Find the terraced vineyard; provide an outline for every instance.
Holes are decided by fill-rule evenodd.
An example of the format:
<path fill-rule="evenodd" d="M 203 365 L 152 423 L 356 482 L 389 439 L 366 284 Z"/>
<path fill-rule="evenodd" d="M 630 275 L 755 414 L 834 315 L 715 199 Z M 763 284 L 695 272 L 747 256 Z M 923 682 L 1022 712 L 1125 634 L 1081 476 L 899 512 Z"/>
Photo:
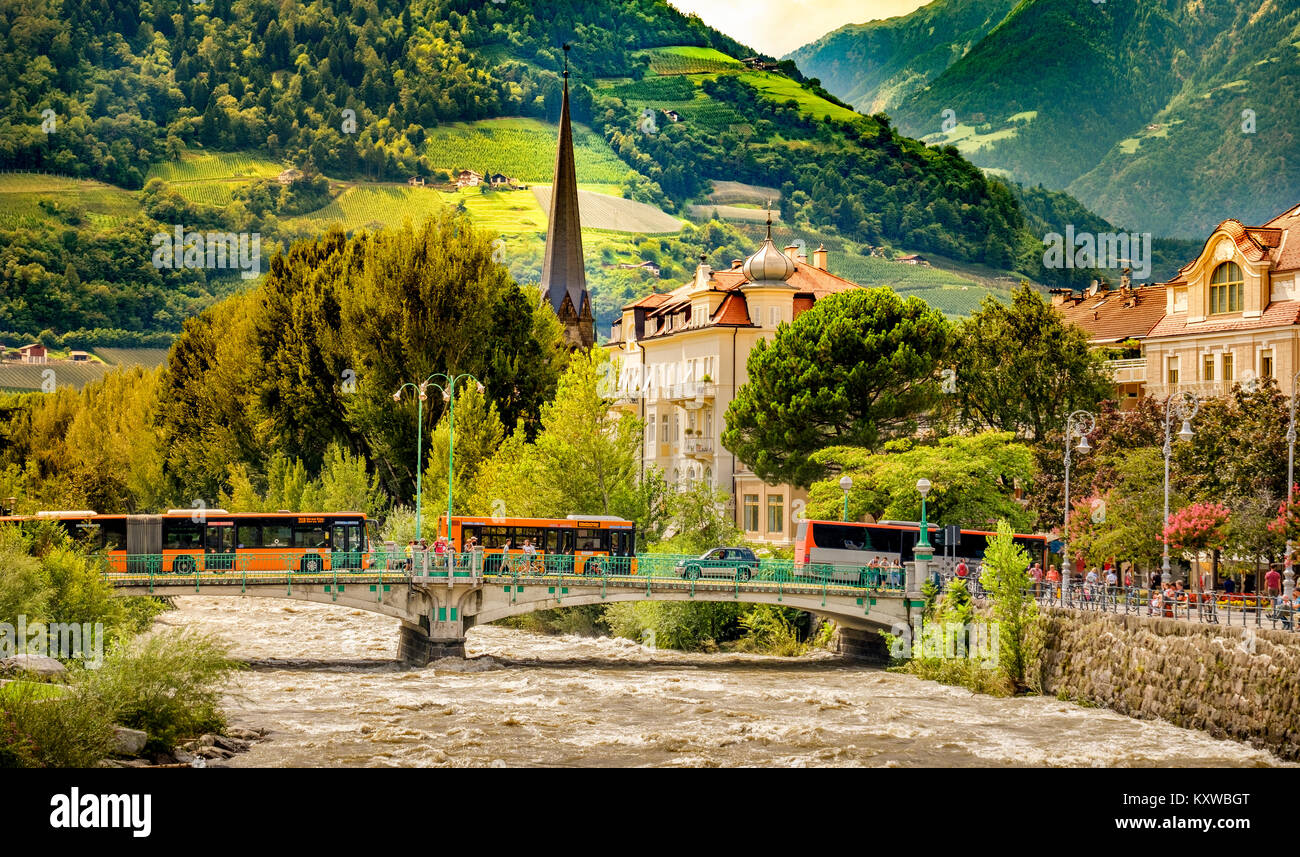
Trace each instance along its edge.
<path fill-rule="evenodd" d="M 951 318 L 966 317 L 977 311 L 986 294 L 1004 301 L 1010 293 L 1005 290 L 993 289 L 955 273 L 936 268 L 906 264 L 857 254 L 831 253 L 828 258 L 828 266 L 833 273 L 864 286 L 889 286 L 902 295 L 916 295 Z"/>
<path fill-rule="evenodd" d="M 157 348 L 119 348 L 95 347 L 92 353 L 114 367 L 127 367 L 137 365 L 143 366 L 147 369 L 151 369 L 166 363 L 169 353 L 167 349 Z"/>
<path fill-rule="evenodd" d="M 169 183 L 240 179 L 247 180 L 276 177 L 286 167 L 257 154 L 235 152 L 191 152 L 184 153 L 181 160 L 155 164 L 150 169 L 145 179 L 160 178 Z"/>
<path fill-rule="evenodd" d="M 31 364 L 5 362 L 0 364 L 0 390 L 15 391 L 36 391 L 43 390 L 47 379 L 52 380 L 56 388 L 68 386 L 78 390 L 90 383 L 100 380 L 110 368 L 100 363 L 65 363 Z"/>
<path fill-rule="evenodd" d="M 399 227 L 408 218 L 414 226 L 445 205 L 456 205 L 463 201 L 470 216 L 477 224 L 504 234 L 523 232 L 540 232 L 546 230 L 546 216 L 531 193 L 521 191 L 480 193 L 477 188 L 454 192 L 440 192 L 430 188 L 415 188 L 394 184 L 359 184 L 348 188 L 328 205 L 309 214 L 288 222 L 295 228 L 321 229 L 336 223 L 346 229 Z"/>
<path fill-rule="evenodd" d="M 188 152 L 178 161 L 155 164 L 148 173 L 147 179 L 159 178 L 168 183 L 169 188 L 191 202 L 219 207 L 227 205 L 232 201 L 236 189 L 257 179 L 275 178 L 286 167 L 257 154 L 233 152 Z"/>
<path fill-rule="evenodd" d="M 712 48 L 681 46 L 648 50 L 640 54 L 648 59 L 651 71 L 663 76 L 723 72 L 744 69 L 743 63 Z"/>
<path fill-rule="evenodd" d="M 426 153 L 436 166 L 449 170 L 470 169 L 480 172 L 498 172 L 525 182 L 552 181 L 558 134 L 557 126 L 526 118 L 504 118 L 465 123 L 448 123 L 427 131 Z M 573 131 L 577 176 L 581 182 L 621 185 L 631 170 L 600 136 L 584 126 L 574 124 Z"/>
<path fill-rule="evenodd" d="M 53 213 L 62 210 L 77 210 L 96 225 L 107 227 L 116 226 L 139 212 L 140 204 L 133 193 L 101 182 L 35 173 L 0 173 L 0 228 L 34 227 L 43 222 L 48 222 Z M 47 207 L 41 207 L 42 199 Z"/>

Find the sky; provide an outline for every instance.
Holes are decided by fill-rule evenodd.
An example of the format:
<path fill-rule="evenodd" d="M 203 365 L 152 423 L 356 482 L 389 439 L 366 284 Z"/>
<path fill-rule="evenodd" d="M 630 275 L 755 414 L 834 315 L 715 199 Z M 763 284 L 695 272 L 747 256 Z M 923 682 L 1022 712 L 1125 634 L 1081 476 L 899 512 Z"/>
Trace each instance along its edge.
<path fill-rule="evenodd" d="M 925 4 L 930 0 L 668 0 L 672 5 L 684 12 L 698 14 L 704 22 L 741 42 L 762 52 L 779 57 L 844 25 L 906 14 Z"/>

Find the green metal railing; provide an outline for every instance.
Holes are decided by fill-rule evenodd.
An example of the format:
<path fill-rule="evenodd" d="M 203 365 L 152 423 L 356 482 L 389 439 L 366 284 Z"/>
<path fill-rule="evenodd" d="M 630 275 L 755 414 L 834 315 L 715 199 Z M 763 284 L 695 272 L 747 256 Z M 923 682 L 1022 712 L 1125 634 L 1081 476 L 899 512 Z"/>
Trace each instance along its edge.
<path fill-rule="evenodd" d="M 902 595 L 906 578 L 903 568 L 850 567 L 825 564 L 796 565 L 792 560 L 761 559 L 756 561 L 706 560 L 691 555 L 647 554 L 630 557 L 485 552 L 461 553 L 397 549 L 361 553 L 306 550 L 251 554 L 189 552 L 125 556 L 110 559 L 110 579 L 120 585 L 162 585 L 193 584 L 197 592 L 205 585 L 292 583 L 404 582 L 473 583 L 481 580 L 516 585 L 541 580 L 550 585 L 591 585 L 598 581 L 602 587 L 668 587 L 689 589 L 729 587 L 735 589 L 837 593 Z"/>

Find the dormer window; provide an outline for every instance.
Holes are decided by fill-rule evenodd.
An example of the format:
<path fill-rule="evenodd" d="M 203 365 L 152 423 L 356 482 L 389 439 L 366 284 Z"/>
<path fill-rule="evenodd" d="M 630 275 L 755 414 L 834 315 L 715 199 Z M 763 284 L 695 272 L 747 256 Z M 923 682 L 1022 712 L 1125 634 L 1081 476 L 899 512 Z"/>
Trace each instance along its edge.
<path fill-rule="evenodd" d="M 1224 262 L 1217 267 L 1212 274 L 1210 288 L 1210 314 L 1234 313 L 1242 311 L 1242 299 L 1244 279 L 1240 266 L 1233 262 Z"/>

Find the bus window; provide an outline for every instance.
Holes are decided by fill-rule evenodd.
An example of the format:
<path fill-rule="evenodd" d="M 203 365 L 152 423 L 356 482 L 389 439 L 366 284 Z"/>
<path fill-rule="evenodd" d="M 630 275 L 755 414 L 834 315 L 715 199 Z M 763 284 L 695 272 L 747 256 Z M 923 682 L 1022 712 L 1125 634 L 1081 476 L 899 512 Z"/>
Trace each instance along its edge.
<path fill-rule="evenodd" d="M 521 548 L 526 540 L 531 541 L 533 545 L 539 547 L 543 544 L 544 532 L 541 528 L 533 527 L 518 527 L 516 530 L 517 543 L 513 547 Z"/>
<path fill-rule="evenodd" d="M 103 536 L 103 546 L 106 551 L 121 551 L 125 549 L 126 543 L 126 519 L 103 521 L 100 528 Z"/>
<path fill-rule="evenodd" d="M 263 527 L 263 547 L 286 548 L 292 544 L 292 527 L 286 524 L 271 524 Z"/>
<path fill-rule="evenodd" d="M 468 525 L 461 528 L 460 539 L 461 549 L 464 550 L 466 545 L 471 537 L 476 539 L 481 548 L 483 545 L 483 530 L 482 526 Z"/>
<path fill-rule="evenodd" d="M 261 526 L 242 524 L 237 527 L 236 544 L 238 549 L 256 548 L 261 547 Z"/>
<path fill-rule="evenodd" d="M 840 525 L 828 523 L 815 523 L 813 529 L 813 540 L 817 547 L 839 550 L 872 550 L 871 537 L 867 527 Z"/>
<path fill-rule="evenodd" d="M 326 546 L 326 529 L 322 526 L 304 525 L 294 527 L 292 547 L 297 548 L 322 548 Z"/>
<path fill-rule="evenodd" d="M 592 528 L 578 528 L 576 532 L 576 551 L 608 551 L 609 539 L 608 541 L 609 531 Z"/>
<path fill-rule="evenodd" d="M 487 526 L 482 528 L 481 544 L 486 549 L 502 548 L 509 539 L 513 548 L 518 546 L 511 538 L 513 534 L 511 527 L 499 526 Z"/>
<path fill-rule="evenodd" d="M 554 554 L 562 552 L 561 543 L 561 539 L 563 531 L 557 528 L 550 528 L 546 530 L 544 548 L 545 552 Z"/>
<path fill-rule="evenodd" d="M 167 550 L 198 550 L 202 548 L 202 525 L 186 520 L 177 520 L 165 518 L 163 524 L 163 547 Z"/>

